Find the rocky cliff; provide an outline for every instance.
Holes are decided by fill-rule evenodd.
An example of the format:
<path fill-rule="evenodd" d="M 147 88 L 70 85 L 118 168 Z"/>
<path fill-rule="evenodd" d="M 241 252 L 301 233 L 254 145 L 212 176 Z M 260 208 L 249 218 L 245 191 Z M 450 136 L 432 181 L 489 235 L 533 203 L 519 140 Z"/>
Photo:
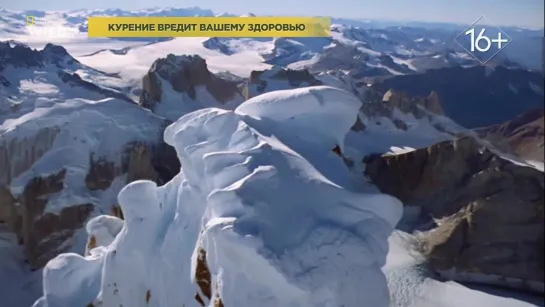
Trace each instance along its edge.
<path fill-rule="evenodd" d="M 402 154 L 386 156 L 376 156 L 368 159 L 366 173 L 383 192 L 396 196 L 407 206 L 419 206 L 424 215 L 432 218 L 436 223 L 435 227 L 421 235 L 419 245 L 431 268 L 440 275 L 458 280 L 480 282 L 543 292 L 544 272 L 543 262 L 544 226 L 544 177 L 541 171 L 505 160 L 494 154 L 469 137 L 443 142 L 432 146 Z"/>
<path fill-rule="evenodd" d="M 277 90 L 282 90 L 310 86 L 320 85 L 324 84 L 306 70 L 297 70 L 285 69 L 275 65 L 273 68 L 262 71 L 252 71 L 248 80 L 244 93 L 245 98 L 248 99 L 261 94 Z"/>
<path fill-rule="evenodd" d="M 70 251 L 75 241 L 75 235 L 85 224 L 88 219 L 95 213 L 102 213 L 95 200 L 87 203 L 73 203 L 65 206 L 56 213 L 46 209 L 49 200 L 62 192 L 65 187 L 67 170 L 63 169 L 53 174 L 47 175 L 38 174 L 27 183 L 22 194 L 14 196 L 7 187 L 9 182 L 3 184 L 0 190 L 0 221 L 7 225 L 7 229 L 16 233 L 19 238 L 19 243 L 24 246 L 25 257 L 32 268 L 37 269 L 43 266 L 51 259 L 62 252 Z M 163 183 L 171 179 L 178 170 L 180 166 L 173 149 L 165 144 L 152 144 L 132 143 L 121 147 L 122 163 L 118 164 L 103 158 L 97 158 L 90 156 L 90 167 L 85 178 L 85 187 L 90 191 L 104 192 L 110 189 L 115 178 L 126 178 L 124 184 L 141 179 L 153 180 L 158 183 Z M 110 203 L 111 212 L 103 212 L 121 216 L 122 212 L 116 212 L 117 203 Z M 73 195 L 77 198 L 84 198 L 85 192 L 80 190 L 81 195 Z M 25 160 L 31 165 L 33 160 Z"/>
<path fill-rule="evenodd" d="M 407 93 L 412 96 L 425 96 L 434 91 L 442 99 L 445 115 L 466 128 L 474 128 L 500 124 L 512 119 L 515 114 L 519 114 L 534 108 L 542 108 L 544 96 L 543 77 L 541 73 L 529 71 L 522 69 L 512 69 L 501 66 L 492 67 L 484 66 L 476 66 L 468 68 L 457 66 L 439 69 L 431 69 L 422 73 L 393 76 L 373 84 L 373 88 L 385 92 L 391 89 Z"/>
<path fill-rule="evenodd" d="M 515 118 L 505 123 L 477 129 L 476 130 L 479 136 L 488 140 L 503 151 L 508 153 L 512 153 L 527 161 L 535 161 L 543 163 L 544 159 L 544 140 L 545 136 L 544 127 L 544 108 L 538 108 L 529 110 L 519 115 Z"/>
<path fill-rule="evenodd" d="M 142 91 L 139 102 L 141 106 L 151 110 L 161 116 L 174 120 L 188 112 L 198 109 L 211 106 L 228 108 L 235 107 L 242 102 L 243 98 L 238 88 L 238 83 L 233 81 L 224 79 L 215 75 L 209 71 L 205 60 L 197 55 L 176 55 L 170 54 L 165 58 L 161 58 L 155 61 L 150 69 L 143 79 L 142 84 Z"/>
<path fill-rule="evenodd" d="M 48 44 L 41 50 L 35 50 L 17 42 L 0 42 L 0 80 L 0 87 L 0 132 L 0 230 L 17 234 L 19 243 L 23 245 L 26 261 L 36 270 L 60 252 L 69 251 L 82 252 L 79 240 L 82 228 L 88 219 L 98 214 L 111 213 L 120 216 L 116 198 L 117 192 L 128 182 L 140 179 L 149 179 L 162 184 L 179 171 L 180 166 L 174 150 L 163 142 L 162 133 L 170 122 L 143 109 L 124 95 L 122 89 L 127 87 L 118 79 L 84 65 L 73 58 L 63 47 Z"/>

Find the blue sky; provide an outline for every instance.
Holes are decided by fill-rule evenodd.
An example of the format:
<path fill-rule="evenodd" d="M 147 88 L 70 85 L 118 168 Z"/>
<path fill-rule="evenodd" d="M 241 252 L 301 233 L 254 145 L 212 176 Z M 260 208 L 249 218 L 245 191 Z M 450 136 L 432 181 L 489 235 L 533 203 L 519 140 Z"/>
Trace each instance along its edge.
<path fill-rule="evenodd" d="M 19 10 L 35 9 L 40 10 L 66 10 L 82 8 L 110 8 L 133 9 L 144 8 L 152 6 L 179 7 L 197 6 L 210 9 L 217 13 L 228 12 L 238 14 L 244 14 L 250 12 L 260 15 L 290 15 L 294 16 L 321 15 L 349 18 L 369 18 L 376 19 L 447 22 L 470 24 L 483 14 L 498 25 L 515 25 L 527 27 L 543 27 L 544 11 L 544 0 L 275 0 L 269 1 L 241 0 L 155 0 L 151 2 L 147 0 L 57 0 L 53 1 L 33 0 L 0 0 L 0 7 Z"/>

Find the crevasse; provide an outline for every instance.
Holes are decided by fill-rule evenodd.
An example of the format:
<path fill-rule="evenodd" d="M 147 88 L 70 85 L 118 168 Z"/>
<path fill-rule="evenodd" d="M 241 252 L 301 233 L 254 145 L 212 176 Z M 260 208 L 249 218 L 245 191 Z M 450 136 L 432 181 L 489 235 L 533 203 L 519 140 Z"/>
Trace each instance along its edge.
<path fill-rule="evenodd" d="M 137 181 L 126 186 L 117 196 L 125 218 L 123 227 L 112 242 L 102 239 L 86 258 L 75 254 L 63 254 L 48 263 L 44 271 L 44 296 L 33 306 L 50 307 L 83 306 L 177 307 L 223 306 L 230 307 L 339 307 L 388 307 L 389 294 L 385 277 L 380 268 L 384 265 L 388 248 L 387 240 L 401 216 L 402 206 L 395 198 L 382 194 L 361 192 L 351 179 L 347 166 L 331 149 L 337 145 L 342 149 L 344 137 L 356 119 L 360 103 L 354 96 L 341 90 L 328 87 L 311 87 L 300 89 L 267 93 L 246 101 L 234 111 L 204 109 L 185 115 L 165 130 L 165 141 L 175 147 L 182 166 L 180 172 L 172 181 L 161 187 L 150 181 Z M 104 219 L 88 228 L 97 233 L 108 220 Z"/>

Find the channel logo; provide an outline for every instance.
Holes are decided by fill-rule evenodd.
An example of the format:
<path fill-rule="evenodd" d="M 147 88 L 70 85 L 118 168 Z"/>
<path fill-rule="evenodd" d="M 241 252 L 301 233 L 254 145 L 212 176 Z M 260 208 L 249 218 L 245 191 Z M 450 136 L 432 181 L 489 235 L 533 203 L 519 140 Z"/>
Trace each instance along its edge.
<path fill-rule="evenodd" d="M 26 16 L 26 24 L 29 25 L 35 25 L 35 17 L 33 16 Z"/>
<path fill-rule="evenodd" d="M 72 28 L 57 24 L 51 24 L 47 22 L 45 18 L 41 17 L 31 16 L 26 16 L 26 20 L 27 30 L 30 36 L 51 39 L 66 39 L 75 37 L 79 34 L 79 30 L 75 28 Z"/>

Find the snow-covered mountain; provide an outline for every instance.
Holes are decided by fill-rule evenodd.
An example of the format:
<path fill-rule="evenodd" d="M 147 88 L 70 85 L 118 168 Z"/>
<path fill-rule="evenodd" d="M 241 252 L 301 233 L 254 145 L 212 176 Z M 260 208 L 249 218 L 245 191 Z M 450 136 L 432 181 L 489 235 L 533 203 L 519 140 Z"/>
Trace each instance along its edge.
<path fill-rule="evenodd" d="M 477 129 L 478 134 L 483 138 L 488 139 L 503 151 L 513 153 L 529 161 L 534 161 L 539 164 L 543 164 L 544 160 L 545 135 L 544 130 L 545 126 L 544 113 L 544 108 L 537 108 L 528 110 L 520 114 L 513 119 L 507 122 Z"/>
<path fill-rule="evenodd" d="M 165 131 L 165 141 L 175 147 L 183 167 L 173 180 L 161 187 L 150 181 L 138 181 L 126 186 L 118 196 L 125 220 L 96 221 L 90 229 L 91 255 L 85 258 L 75 254 L 61 255 L 48 264 L 44 272 L 44 295 L 34 306 L 94 305 L 169 306 L 180 303 L 187 306 L 360 306 L 361 302 L 368 302 L 369 306 L 389 306 L 391 301 L 397 306 L 462 306 L 461 302 L 454 303 L 451 296 L 430 296 L 442 292 L 461 295 L 473 303 L 500 306 L 531 306 L 522 302 L 510 301 L 458 286 L 429 281 L 423 283 L 411 269 L 416 260 L 385 257 L 389 247 L 388 238 L 402 214 L 401 203 L 370 186 L 362 185 L 338 153 L 346 150 L 345 136 L 355 119 L 362 102 L 347 91 L 320 86 L 267 93 L 248 100 L 232 111 L 213 108 L 193 112 L 182 117 Z M 112 243 L 111 236 L 96 236 L 98 232 L 111 233 L 106 227 L 125 223 Z M 400 242 L 396 234 L 389 243 Z"/>
<path fill-rule="evenodd" d="M 0 124 L 0 194 L 2 205 L 1 218 L 8 231 L 18 237 L 10 239 L 3 249 L 3 256 L 18 249 L 18 242 L 22 244 L 22 254 L 15 253 L 12 260 L 6 257 L 6 263 L 16 263 L 21 270 L 26 270 L 23 260 L 33 269 L 39 269 L 53 257 L 64 251 L 81 251 L 85 243 L 81 230 L 87 220 L 96 215 L 113 212 L 117 205 L 116 195 L 126 182 L 146 178 L 161 182 L 169 180 L 180 166 L 173 151 L 162 141 L 162 132 L 169 122 L 138 106 L 123 93 L 124 84 L 122 80 L 87 67 L 74 59 L 60 46 L 48 45 L 41 51 L 33 50 L 23 45 L 8 42 L 0 44 L 2 83 L 0 87 L 1 99 Z M 5 302 L 9 307 L 24 304 L 23 280 L 13 278 L 10 290 L 13 294 Z M 159 160 L 162 167 L 156 167 Z"/>
<path fill-rule="evenodd" d="M 459 125 L 466 115 L 491 113 L 508 116 L 509 110 L 520 110 L 522 98 L 530 105 L 543 96 L 542 75 L 526 71 L 520 64 L 501 57 L 488 68 L 474 67 L 476 61 L 449 45 L 457 28 L 434 29 L 422 26 L 374 27 L 364 21 L 334 24 L 332 38 L 272 39 L 187 38 L 134 40 L 88 39 L 85 35 L 85 18 L 90 15 L 149 16 L 211 16 L 219 14 L 198 8 L 181 9 L 117 10 L 81 10 L 70 12 L 0 12 L 8 26 L 0 30 L 0 38 L 13 39 L 0 44 L 0 285 L 1 306 L 29 306 L 43 293 L 35 307 L 98 306 L 222 306 L 360 306 L 363 301 L 374 307 L 437 307 L 480 306 L 519 307 L 535 306 L 511 292 L 496 295 L 470 289 L 457 283 L 439 281 L 423 269 L 427 264 L 438 274 L 437 263 L 417 256 L 423 250 L 413 250 L 416 236 L 404 232 L 423 220 L 433 224 L 426 241 L 435 249 L 423 256 L 442 255 L 440 246 L 455 246 L 463 220 L 454 215 L 454 224 L 444 224 L 425 213 L 433 203 L 439 211 L 449 200 L 435 195 L 437 182 L 450 182 L 448 193 L 457 199 L 456 206 L 494 229 L 514 228 L 513 241 L 522 240 L 523 229 L 543 226 L 533 216 L 544 204 L 532 196 L 541 188 L 524 182 L 542 174 L 527 159 L 478 138 L 478 134 Z M 465 240 L 466 247 L 475 238 L 481 261 L 469 269 L 447 257 L 440 266 L 499 273 L 512 278 L 514 270 L 504 270 L 516 259 L 518 268 L 535 264 L 536 253 L 525 245 L 525 254 L 491 263 L 486 248 L 487 228 L 476 227 Z M 54 43 L 28 34 L 23 24 L 25 15 L 43 16 L 56 26 L 76 29 L 81 35 Z M 488 201 L 487 189 L 501 191 L 505 201 L 525 188 L 527 198 L 505 215 L 489 213 L 506 202 Z M 413 188 L 408 195 L 397 183 L 400 176 Z M 511 242 L 498 241 L 496 247 L 511 251 Z M 495 109 L 488 104 L 500 96 L 496 103 L 513 107 Z M 458 95 L 471 103 L 456 105 Z M 465 198 L 486 204 L 477 208 Z M 481 99 L 487 107 L 474 112 Z M 458 274 L 444 277 L 464 281 Z M 420 195 L 426 196 L 426 203 L 417 203 Z M 448 225 L 457 225 L 456 231 L 448 232 Z M 462 250 L 447 255 L 468 255 Z M 508 184 L 516 174 L 518 184 Z M 536 282 L 535 273 L 527 279 Z"/>
<path fill-rule="evenodd" d="M 183 115 L 206 107 L 221 106 L 228 109 L 233 109 L 241 103 L 244 99 L 239 90 L 237 82 L 224 79 L 216 76 L 208 70 L 205 60 L 198 55 L 180 56 L 170 54 L 165 58 L 157 59 L 143 79 L 142 90 L 139 101 L 140 105 L 151 110 L 160 116 L 174 121 Z"/>
<path fill-rule="evenodd" d="M 125 226 L 110 247 L 97 247 L 88 261 L 76 255 L 61 256 L 44 271 L 46 291 L 42 300 L 34 306 L 84 305 L 88 304 L 144 306 L 172 306 L 178 304 L 189 306 L 305 306 L 350 305 L 364 300 L 375 306 L 388 306 L 389 296 L 386 281 L 380 269 L 385 262 L 387 250 L 387 239 L 402 214 L 402 205 L 390 196 L 371 193 L 357 193 L 357 187 L 350 184 L 350 173 L 342 159 L 330 150 L 340 143 L 353 122 L 361 103 L 349 93 L 332 88 L 323 87 L 265 94 L 247 101 L 234 111 L 207 109 L 186 115 L 167 129 L 164 139 L 175 147 L 184 167 L 174 180 L 161 188 L 150 182 L 135 182 L 120 193 L 119 200 L 125 215 Z M 69 287 L 58 288 L 59 282 L 66 282 L 67 271 L 72 271 Z M 337 124 L 315 128 L 324 120 Z M 348 261 L 347 256 L 354 253 L 361 255 Z M 296 102 L 299 108 L 285 108 Z M 332 177 L 327 174 L 328 169 L 337 173 Z M 88 287 L 79 287 L 85 279 Z"/>
<path fill-rule="evenodd" d="M 365 57 L 360 69 L 362 74 L 384 75 L 401 74 L 433 68 L 457 65 L 479 65 L 478 61 L 470 56 L 452 40 L 465 28 L 463 26 L 430 28 L 409 25 L 372 28 L 369 23 L 332 18 L 332 38 L 268 39 L 250 39 L 212 38 L 203 42 L 203 47 L 229 55 L 248 50 L 250 44 L 264 63 L 280 65 L 310 66 L 321 57 L 321 66 L 336 66 L 334 59 L 327 59 L 327 50 L 333 46 L 340 46 L 344 48 L 354 47 L 353 56 Z M 227 13 L 218 14 L 206 9 L 190 8 L 145 9 L 132 11 L 117 9 L 91 10 L 81 10 L 62 12 L 25 11 L 21 12 L 5 10 L 0 11 L 0 17 L 4 22 L 0 32 L 0 37 L 19 40 L 31 33 L 31 40 L 37 41 L 41 39 L 38 34 L 28 30 L 33 29 L 25 25 L 27 15 L 37 16 L 46 21 L 44 28 L 64 28 L 76 31 L 75 37 L 85 38 L 87 29 L 87 16 L 235 16 Z M 507 28 L 503 30 L 513 34 L 513 48 L 509 48 L 495 57 L 494 61 L 504 62 L 508 58 L 526 67 L 541 70 L 539 31 Z M 138 44 L 164 41 L 169 39 L 143 38 L 123 38 L 122 41 Z"/>
<path fill-rule="evenodd" d="M 399 76 L 394 76 L 375 83 L 373 87 L 385 91 L 392 89 L 418 96 L 426 95 L 432 91 L 437 92 L 443 103 L 445 115 L 462 125 L 469 128 L 483 127 L 495 124 L 500 124 L 511 119 L 519 114 L 532 109 L 543 107 L 544 93 L 543 83 L 544 79 L 543 74 L 518 68 L 510 68 L 501 66 L 478 66 L 466 68 L 456 67 L 449 67 L 431 70 L 421 73 Z"/>

